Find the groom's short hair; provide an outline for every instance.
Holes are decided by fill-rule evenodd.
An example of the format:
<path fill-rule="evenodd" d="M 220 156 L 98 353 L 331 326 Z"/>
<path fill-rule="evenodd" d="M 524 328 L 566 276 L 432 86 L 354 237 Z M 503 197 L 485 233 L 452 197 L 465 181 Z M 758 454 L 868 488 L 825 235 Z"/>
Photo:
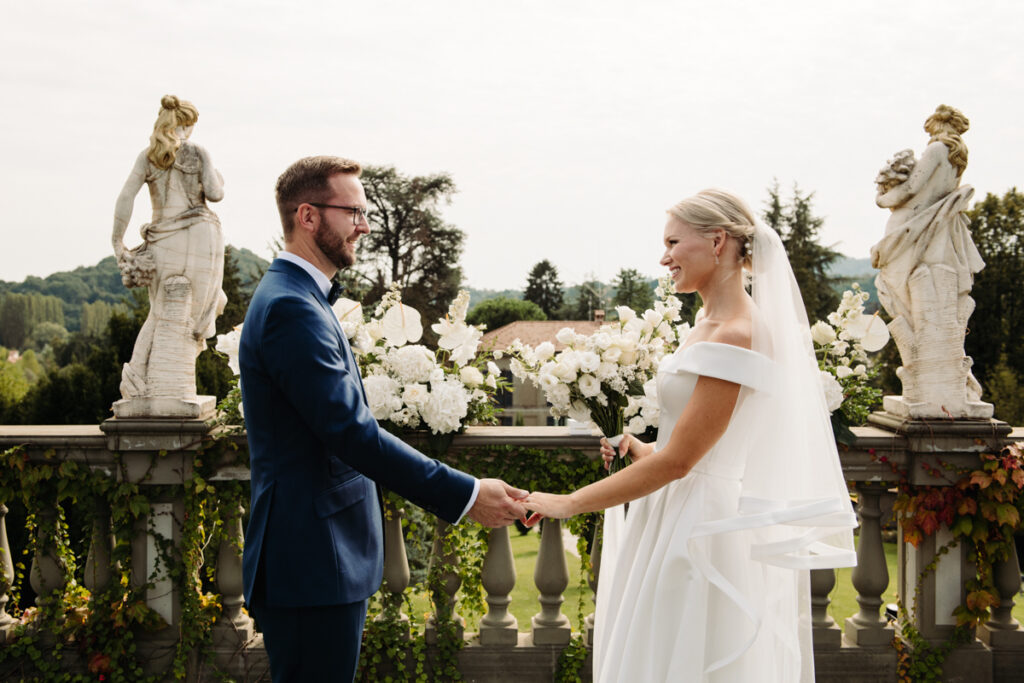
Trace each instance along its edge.
<path fill-rule="evenodd" d="M 363 168 L 357 161 L 335 156 L 311 156 L 298 160 L 279 176 L 275 188 L 275 196 L 285 236 L 290 235 L 293 227 L 293 217 L 298 206 L 303 203 L 324 202 L 329 198 L 330 192 L 329 179 L 333 176 L 340 174 L 359 176 Z"/>

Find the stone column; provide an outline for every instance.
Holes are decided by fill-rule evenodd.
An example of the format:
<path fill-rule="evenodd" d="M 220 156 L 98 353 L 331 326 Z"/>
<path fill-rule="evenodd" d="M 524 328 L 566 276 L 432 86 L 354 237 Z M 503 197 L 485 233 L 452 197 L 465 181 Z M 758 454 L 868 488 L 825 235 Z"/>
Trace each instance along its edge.
<path fill-rule="evenodd" d="M 591 557 L 592 569 L 588 578 L 588 583 L 594 594 L 595 611 L 585 617 L 584 624 L 585 643 L 592 648 L 594 644 L 594 634 L 597 594 L 598 589 L 603 542 L 602 519 L 598 518 L 594 530 Z"/>
<path fill-rule="evenodd" d="M 110 514 L 109 504 L 104 500 L 100 500 L 95 505 L 95 516 L 92 526 L 91 538 L 84 571 L 84 584 L 94 596 L 106 590 L 109 586 L 112 575 L 112 544 Z"/>
<path fill-rule="evenodd" d="M 860 525 L 859 542 L 857 550 L 857 565 L 852 572 L 852 582 L 857 591 L 857 601 L 861 608 L 856 615 L 846 620 L 845 637 L 850 644 L 862 647 L 890 647 L 895 630 L 885 620 L 881 596 L 890 581 L 881 536 L 879 498 L 888 488 L 882 484 L 862 482 L 856 485 L 858 496 L 857 514 Z"/>
<path fill-rule="evenodd" d="M 239 505 L 225 520 L 225 536 L 221 541 L 218 551 L 217 559 L 216 586 L 221 595 L 222 613 L 214 627 L 213 642 L 216 647 L 236 648 L 252 639 L 255 633 L 253 620 L 242 610 L 244 603 L 242 565 L 242 549 L 244 541 L 242 525 L 242 520 L 245 510 Z"/>
<path fill-rule="evenodd" d="M 813 631 L 813 645 L 815 650 L 831 650 L 841 648 L 842 632 L 828 612 L 830 601 L 829 596 L 836 583 L 835 569 L 820 569 L 810 571 L 812 627 Z"/>
<path fill-rule="evenodd" d="M 410 637 L 409 617 L 401 611 L 402 597 L 411 580 L 402 525 L 403 510 L 396 507 L 385 497 L 383 585 L 382 589 L 385 603 L 397 611 L 399 623 L 405 639 Z M 386 616 L 381 612 L 376 619 L 382 619 Z"/>
<path fill-rule="evenodd" d="M 62 558 L 58 556 L 53 537 L 46 529 L 55 530 L 58 523 L 58 511 L 52 504 L 41 506 L 37 515 L 37 547 L 30 566 L 30 585 L 37 595 L 36 604 L 41 607 L 49 597 L 63 588 L 67 578 L 67 568 Z"/>
<path fill-rule="evenodd" d="M 515 585 L 516 574 L 508 526 L 490 530 L 487 550 L 482 569 L 482 583 L 487 595 L 488 611 L 481 620 L 480 629 L 480 645 L 496 645 L 515 646 L 518 641 L 518 622 L 508 609 L 511 600 L 509 596 Z"/>
<path fill-rule="evenodd" d="M 540 612 L 531 618 L 533 645 L 565 645 L 571 641 L 571 626 L 569 620 L 561 611 L 560 606 L 564 600 L 563 594 L 569 583 L 568 568 L 563 545 L 560 519 L 544 519 L 542 523 L 541 540 L 534 577 L 539 592 Z"/>
<path fill-rule="evenodd" d="M 6 642 L 7 630 L 17 622 L 5 611 L 10 598 L 8 592 L 13 584 L 14 578 L 14 569 L 12 559 L 12 554 L 8 538 L 5 519 L 8 512 L 6 505 L 0 503 L 0 646 Z"/>

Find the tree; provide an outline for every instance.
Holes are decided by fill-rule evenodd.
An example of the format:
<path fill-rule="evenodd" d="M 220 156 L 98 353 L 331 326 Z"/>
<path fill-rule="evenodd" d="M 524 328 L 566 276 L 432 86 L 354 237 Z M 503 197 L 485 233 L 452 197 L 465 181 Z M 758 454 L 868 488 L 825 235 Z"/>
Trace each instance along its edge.
<path fill-rule="evenodd" d="M 475 306 L 467 315 L 467 322 L 472 325 L 485 324 L 487 330 L 493 330 L 515 321 L 524 320 L 546 320 L 547 316 L 539 306 L 533 302 L 505 297 L 497 297 L 485 300 Z"/>
<path fill-rule="evenodd" d="M 637 312 L 642 312 L 653 307 L 654 299 L 653 288 L 645 278 L 635 269 L 624 268 L 619 271 L 613 284 L 616 291 L 614 301 L 615 306 L 625 305 Z"/>
<path fill-rule="evenodd" d="M 812 205 L 813 193 L 802 194 L 795 184 L 792 199 L 784 205 L 780 200 L 778 182 L 768 189 L 769 197 L 762 215 L 763 220 L 781 236 L 784 245 L 804 302 L 809 321 L 823 320 L 838 306 L 839 298 L 831 286 L 832 279 L 828 274 L 829 265 L 841 256 L 837 251 L 818 243 L 818 236 L 825 219 L 813 215 Z"/>
<path fill-rule="evenodd" d="M 364 291 L 363 304 L 369 308 L 380 299 L 393 283 L 398 283 L 404 303 L 418 309 L 426 323 L 444 316 L 462 281 L 462 272 L 459 263 L 465 237 L 463 232 L 441 220 L 439 203 L 448 203 L 457 189 L 452 179 L 446 172 L 423 176 L 405 176 L 392 167 L 366 166 L 361 177 L 371 211 L 371 232 L 360 239 L 357 265 L 345 272 L 343 279 L 349 290 Z"/>
<path fill-rule="evenodd" d="M 971 295 L 977 304 L 968 324 L 969 332 L 965 340 L 965 352 L 974 360 L 973 373 L 987 390 L 995 376 L 995 368 L 1001 363 L 1010 373 L 1002 372 L 1000 382 L 1005 394 L 1007 378 L 1024 377 L 1024 346 L 1020 342 L 1024 333 L 1024 295 L 1021 291 L 1021 284 L 1024 280 L 1024 195 L 1012 187 L 1002 198 L 990 193 L 967 213 L 974 241 L 986 265 L 976 276 Z"/>
<path fill-rule="evenodd" d="M 554 319 L 563 304 L 563 284 L 559 279 L 557 269 L 549 260 L 545 259 L 534 265 L 529 274 L 523 298 L 537 305 L 549 319 Z"/>
<path fill-rule="evenodd" d="M 594 310 L 604 310 L 608 301 L 608 287 L 599 281 L 592 279 L 580 284 L 577 290 L 577 297 L 570 310 L 572 319 L 579 320 L 593 320 Z"/>

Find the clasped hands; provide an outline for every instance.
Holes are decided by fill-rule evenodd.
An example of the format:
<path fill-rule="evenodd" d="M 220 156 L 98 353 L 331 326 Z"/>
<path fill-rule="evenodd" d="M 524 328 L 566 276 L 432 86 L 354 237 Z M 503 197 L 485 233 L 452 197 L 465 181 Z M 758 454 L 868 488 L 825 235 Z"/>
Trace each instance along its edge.
<path fill-rule="evenodd" d="M 517 519 L 527 526 L 532 527 L 545 517 L 557 519 L 572 517 L 579 512 L 573 494 L 562 495 L 539 492 L 529 492 L 513 487 L 498 479 L 484 479 L 476 502 L 467 515 L 487 527 L 507 526 Z M 628 452 L 635 461 L 653 452 L 653 445 L 644 443 L 627 433 L 615 449 L 604 437 L 600 442 L 600 451 L 606 471 L 615 457 L 624 457 Z"/>

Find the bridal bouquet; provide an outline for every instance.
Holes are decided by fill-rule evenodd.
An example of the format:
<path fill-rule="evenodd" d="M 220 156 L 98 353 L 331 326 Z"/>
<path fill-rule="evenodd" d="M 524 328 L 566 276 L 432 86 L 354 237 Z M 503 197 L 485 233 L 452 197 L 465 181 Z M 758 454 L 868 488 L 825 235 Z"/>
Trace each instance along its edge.
<path fill-rule="evenodd" d="M 870 365 L 867 354 L 882 349 L 889 340 L 889 333 L 884 321 L 877 315 L 864 314 L 864 304 L 870 296 L 854 282 L 852 290 L 845 291 L 838 309 L 827 316 L 827 321 L 818 321 L 810 329 L 836 438 L 841 443 L 850 443 L 853 436 L 849 426 L 862 424 L 870 411 L 881 399 L 881 391 L 869 384 L 879 370 Z"/>
<path fill-rule="evenodd" d="M 436 352 L 421 343 L 423 329 L 419 312 L 403 303 L 396 287 L 385 295 L 368 322 L 364 322 L 361 304 L 342 298 L 333 307 L 357 357 L 370 410 L 376 419 L 395 432 L 412 429 L 426 428 L 436 435 L 451 434 L 460 430 L 467 422 L 492 420 L 495 410 L 492 398 L 499 387 L 500 370 L 494 362 L 477 353 L 482 331 L 465 323 L 469 299 L 468 291 L 461 291 L 452 304 L 447 316 L 430 328 L 440 336 Z"/>
<path fill-rule="evenodd" d="M 679 332 L 672 324 L 680 319 L 681 302 L 670 293 L 670 287 L 663 281 L 656 291 L 659 300 L 640 316 L 627 306 L 617 306 L 618 320 L 603 325 L 592 335 L 579 335 L 571 328 L 562 328 L 555 338 L 564 347 L 556 353 L 553 342 L 544 342 L 533 348 L 516 340 L 507 349 L 513 374 L 523 380 L 529 380 L 542 389 L 555 417 L 567 416 L 582 422 L 593 422 L 606 437 L 614 437 L 624 432 L 641 433 L 649 426 L 656 426 L 659 415 L 656 391 L 656 371 L 661 358 L 675 349 L 679 342 Z M 621 467 L 617 458 L 612 465 L 612 472 Z M 689 330 L 686 324 L 679 331 Z"/>

